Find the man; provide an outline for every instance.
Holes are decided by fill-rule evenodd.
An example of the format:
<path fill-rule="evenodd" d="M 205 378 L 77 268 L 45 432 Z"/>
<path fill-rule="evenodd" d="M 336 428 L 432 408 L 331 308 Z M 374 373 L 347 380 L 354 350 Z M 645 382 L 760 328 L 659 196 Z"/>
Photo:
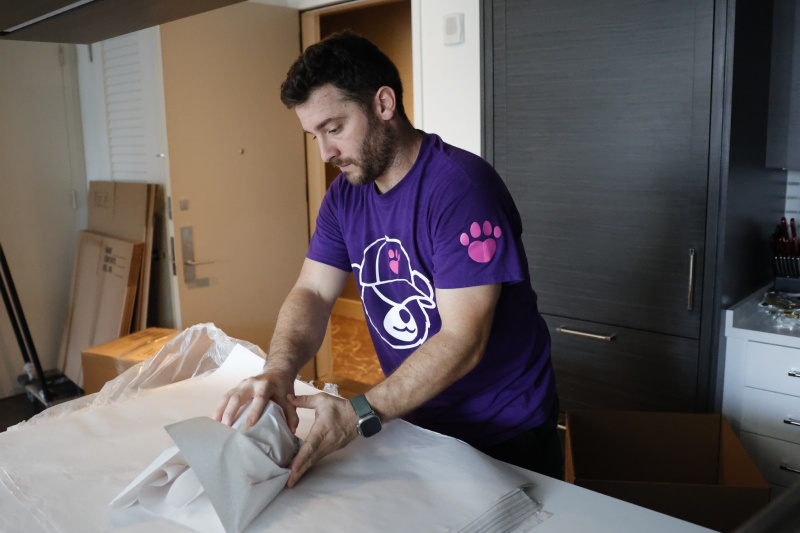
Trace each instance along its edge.
<path fill-rule="evenodd" d="M 226 394 L 214 416 L 229 425 L 240 407 L 252 398 L 254 402 L 247 423 L 254 424 L 270 399 L 283 407 L 291 430 L 297 430 L 297 407 L 314 409 L 317 417 L 293 463 L 287 485 L 293 487 L 312 464 L 361 435 L 370 436 L 389 420 L 402 417 L 419 425 L 460 439 L 494 457 L 559 478 L 563 461 L 556 429 L 558 408 L 547 327 L 538 312 L 521 240 L 521 220 L 504 183 L 486 161 L 414 128 L 404 114 L 400 76 L 391 61 L 369 41 L 352 33 L 341 33 L 308 48 L 292 66 L 280 90 L 283 103 L 295 110 L 304 130 L 316 138 L 323 158 L 343 171 L 327 191 L 299 279 L 282 306 L 263 373 L 246 380 Z M 301 367 L 313 358 L 321 343 L 333 305 L 352 270 L 356 277 L 373 342 L 386 379 L 352 401 L 328 395 L 293 396 L 293 382 Z"/>

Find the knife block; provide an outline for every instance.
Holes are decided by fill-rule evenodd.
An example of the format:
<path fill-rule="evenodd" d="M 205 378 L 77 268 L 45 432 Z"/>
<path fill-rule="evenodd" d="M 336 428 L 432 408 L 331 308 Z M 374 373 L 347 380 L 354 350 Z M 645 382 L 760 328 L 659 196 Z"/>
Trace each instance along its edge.
<path fill-rule="evenodd" d="M 779 292 L 800 293 L 800 278 L 786 277 L 776 277 L 775 282 L 774 291 Z"/>

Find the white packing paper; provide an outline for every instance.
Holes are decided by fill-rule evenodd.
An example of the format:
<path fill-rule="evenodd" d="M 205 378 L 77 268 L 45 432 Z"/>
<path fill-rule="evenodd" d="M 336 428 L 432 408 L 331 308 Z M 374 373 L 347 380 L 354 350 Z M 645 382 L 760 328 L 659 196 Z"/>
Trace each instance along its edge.
<path fill-rule="evenodd" d="M 117 531 L 127 533 L 184 533 L 188 531 L 222 531 L 222 525 L 207 494 L 200 495 L 168 518 L 146 511 L 141 504 L 112 510 L 107 503 L 120 493 L 157 457 L 174 443 L 163 427 L 212 413 L 223 394 L 245 378 L 261 372 L 263 359 L 238 346 L 214 373 L 148 390 L 134 397 L 0 435 L 0 530 L 51 533 L 82 531 Z M 510 493 L 540 477 L 494 460 L 458 441 L 397 420 L 387 423 L 383 432 L 369 439 L 360 438 L 317 463 L 293 489 L 283 490 L 244 530 L 250 532 L 365 531 L 449 531 L 466 527 Z M 297 436 L 305 439 L 314 419 L 314 410 L 300 409 Z M 191 500 L 190 479 L 184 477 L 168 500 Z M 299 395 L 323 393 L 297 380 L 294 392 Z M 558 490 L 575 492 L 579 489 L 561 483 Z"/>
<path fill-rule="evenodd" d="M 288 466 L 299 448 L 298 439 L 290 432 L 282 408 L 270 401 L 259 421 L 251 428 L 244 428 L 247 410 L 243 411 L 232 428 L 207 417 L 196 417 L 165 427 L 176 445 L 167 449 L 108 505 L 115 508 L 126 507 L 138 503 L 149 511 L 179 522 L 184 522 L 186 516 L 208 515 L 210 504 L 218 520 L 209 520 L 198 526 L 193 519 L 194 528 L 201 527 L 203 531 L 224 531 L 229 533 L 242 531 L 278 494 L 284 487 L 289 474 Z"/>

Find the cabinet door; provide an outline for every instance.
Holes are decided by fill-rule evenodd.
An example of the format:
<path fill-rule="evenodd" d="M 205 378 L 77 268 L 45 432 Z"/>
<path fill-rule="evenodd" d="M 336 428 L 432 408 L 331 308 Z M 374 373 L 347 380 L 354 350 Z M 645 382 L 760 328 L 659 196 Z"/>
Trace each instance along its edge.
<path fill-rule="evenodd" d="M 552 356 L 562 411 L 581 409 L 638 410 L 647 411 L 691 411 L 695 410 L 698 341 L 691 339 L 544 315 L 552 337 Z M 573 335 L 570 331 L 595 334 L 595 338 Z M 614 337 L 605 341 L 599 337 Z"/>
<path fill-rule="evenodd" d="M 532 281 L 544 313 L 692 338 L 699 338 L 708 172 L 714 3 L 710 0 L 664 2 L 660 0 L 506 0 L 493 4 L 493 156 L 496 167 L 508 184 L 523 218 L 523 230 Z M 690 295 L 690 249 L 695 249 L 693 299 Z"/>

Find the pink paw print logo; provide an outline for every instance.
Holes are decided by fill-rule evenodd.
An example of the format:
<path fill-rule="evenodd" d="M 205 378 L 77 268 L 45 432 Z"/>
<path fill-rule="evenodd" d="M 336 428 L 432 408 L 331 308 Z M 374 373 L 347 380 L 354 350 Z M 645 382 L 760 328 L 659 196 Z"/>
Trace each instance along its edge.
<path fill-rule="evenodd" d="M 468 247 L 468 254 L 471 259 L 479 263 L 487 263 L 494 257 L 497 247 L 496 239 L 501 237 L 502 232 L 499 226 L 493 227 L 489 221 L 485 221 L 482 226 L 477 222 L 472 223 L 469 230 L 469 236 L 466 232 L 461 234 L 460 239 L 461 244 Z M 477 240 L 483 237 L 483 240 Z"/>
<path fill-rule="evenodd" d="M 398 274 L 399 272 L 400 255 L 398 250 L 389 249 L 388 254 L 390 260 L 389 263 L 390 270 L 395 274 Z"/>

